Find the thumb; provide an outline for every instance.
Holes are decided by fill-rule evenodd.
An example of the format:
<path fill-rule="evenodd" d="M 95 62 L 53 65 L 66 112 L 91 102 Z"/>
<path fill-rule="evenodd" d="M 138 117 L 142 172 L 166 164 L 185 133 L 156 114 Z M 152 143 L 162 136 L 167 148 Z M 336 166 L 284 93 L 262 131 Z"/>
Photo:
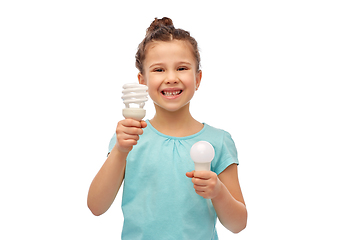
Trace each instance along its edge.
<path fill-rule="evenodd" d="M 141 120 L 140 122 L 141 124 L 141 128 L 146 128 L 147 127 L 147 123 L 145 121 Z"/>
<path fill-rule="evenodd" d="M 194 172 L 196 171 L 190 171 L 192 172 L 187 172 L 186 175 L 187 177 L 192 178 L 194 177 Z"/>

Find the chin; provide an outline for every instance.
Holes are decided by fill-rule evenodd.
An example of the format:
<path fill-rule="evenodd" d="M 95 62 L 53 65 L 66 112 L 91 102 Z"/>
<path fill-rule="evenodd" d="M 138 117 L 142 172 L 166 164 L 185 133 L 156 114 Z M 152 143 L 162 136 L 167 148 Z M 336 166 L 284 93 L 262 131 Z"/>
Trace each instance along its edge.
<path fill-rule="evenodd" d="M 178 111 L 183 109 L 189 105 L 189 103 L 182 105 L 178 106 L 180 105 L 174 106 L 169 106 L 167 103 L 166 105 L 155 103 L 158 107 L 166 111 L 176 113 L 174 112 L 178 112 Z"/>

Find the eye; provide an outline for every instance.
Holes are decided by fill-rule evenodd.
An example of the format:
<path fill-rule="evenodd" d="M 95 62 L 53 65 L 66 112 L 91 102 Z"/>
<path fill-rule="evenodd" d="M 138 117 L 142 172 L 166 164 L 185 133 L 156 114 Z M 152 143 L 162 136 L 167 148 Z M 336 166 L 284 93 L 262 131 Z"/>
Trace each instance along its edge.
<path fill-rule="evenodd" d="M 156 72 L 164 72 L 164 69 L 160 68 L 157 68 L 152 71 Z"/>
<path fill-rule="evenodd" d="M 189 69 L 186 67 L 180 67 L 179 66 L 178 71 L 183 71 Z"/>

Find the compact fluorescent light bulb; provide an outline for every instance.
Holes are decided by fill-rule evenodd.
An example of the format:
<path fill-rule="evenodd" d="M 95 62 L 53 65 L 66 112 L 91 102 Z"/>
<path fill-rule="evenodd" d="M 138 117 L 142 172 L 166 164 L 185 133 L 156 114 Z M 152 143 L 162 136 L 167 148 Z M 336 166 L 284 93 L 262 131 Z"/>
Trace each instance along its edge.
<path fill-rule="evenodd" d="M 134 119 L 139 121 L 143 119 L 144 118 L 146 114 L 146 110 L 144 109 L 143 108 L 147 100 L 148 92 L 147 94 L 148 87 L 145 85 L 140 84 L 136 83 L 128 83 L 130 84 L 125 84 L 123 87 L 124 90 L 122 91 L 123 95 L 122 98 L 126 108 L 124 108 L 122 112 L 124 117 Z M 133 107 L 129 105 L 132 104 L 138 104 L 138 107 Z"/>
<path fill-rule="evenodd" d="M 210 171 L 211 163 L 215 155 L 215 152 L 213 147 L 209 142 L 205 141 L 200 141 L 198 142 L 197 142 L 191 147 L 190 154 L 191 157 L 194 162 L 195 166 L 195 171 Z"/>

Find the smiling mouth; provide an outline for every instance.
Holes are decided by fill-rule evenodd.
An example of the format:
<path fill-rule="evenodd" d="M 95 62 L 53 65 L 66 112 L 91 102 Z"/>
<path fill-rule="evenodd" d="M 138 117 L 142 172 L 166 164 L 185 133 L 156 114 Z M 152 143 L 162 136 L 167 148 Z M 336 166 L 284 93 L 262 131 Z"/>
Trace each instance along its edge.
<path fill-rule="evenodd" d="M 182 90 L 178 90 L 174 91 L 161 91 L 161 93 L 165 96 L 174 96 L 179 95 L 184 91 Z"/>

